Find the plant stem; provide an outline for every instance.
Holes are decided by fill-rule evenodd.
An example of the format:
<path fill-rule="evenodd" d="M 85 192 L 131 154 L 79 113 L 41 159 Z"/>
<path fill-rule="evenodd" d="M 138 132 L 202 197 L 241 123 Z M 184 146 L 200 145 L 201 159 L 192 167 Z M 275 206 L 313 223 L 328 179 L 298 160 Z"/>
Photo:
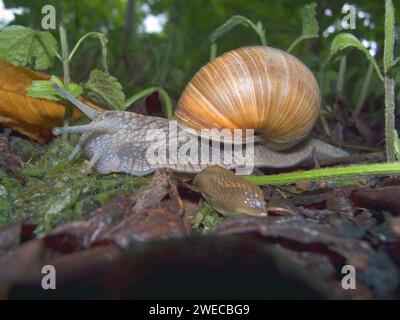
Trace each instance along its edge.
<path fill-rule="evenodd" d="M 70 83 L 69 60 L 69 51 L 67 39 L 67 34 L 65 29 L 62 23 L 60 23 L 59 28 L 60 35 L 61 51 L 61 57 L 63 68 L 63 75 L 64 87 L 66 91 Z M 72 108 L 68 101 L 66 103 L 64 119 L 64 127 L 67 127 L 69 125 L 72 114 Z M 67 133 L 62 133 L 62 140 L 64 144 L 67 142 Z"/>
<path fill-rule="evenodd" d="M 263 31 L 259 31 L 261 32 L 258 32 L 260 39 L 260 41 L 263 46 L 267 46 L 267 42 L 265 36 L 265 32 Z"/>
<path fill-rule="evenodd" d="M 249 26 L 257 33 L 260 39 L 261 45 L 266 46 L 267 46 L 267 42 L 265 36 L 265 31 L 261 28 L 260 28 L 251 21 L 252 20 L 247 19 L 248 21 Z"/>
<path fill-rule="evenodd" d="M 167 77 L 167 76 L 169 69 L 169 63 L 173 47 L 172 43 L 173 44 L 171 37 L 168 42 L 167 48 L 166 50 L 165 57 L 162 62 L 161 65 L 161 70 L 158 80 L 159 78 L 158 82 L 159 86 L 163 86 Z"/>
<path fill-rule="evenodd" d="M 387 161 L 396 161 L 395 143 L 395 139 L 394 135 L 395 129 L 395 80 L 389 77 L 385 77 L 384 85 L 385 87 L 385 127 L 386 149 L 386 155 Z"/>
<path fill-rule="evenodd" d="M 318 74 L 318 80 L 320 91 L 321 98 L 322 97 L 324 97 L 324 82 L 325 66 L 326 66 L 324 62 L 322 63 L 320 63 L 320 68 Z M 332 136 L 331 131 L 329 127 L 329 125 L 323 112 L 320 112 L 319 118 L 323 126 L 323 128 L 326 134 L 330 137 Z"/>
<path fill-rule="evenodd" d="M 268 176 L 244 176 L 245 179 L 257 185 L 281 185 L 303 181 L 322 180 L 331 180 L 339 178 L 350 177 L 374 175 L 385 175 L 400 174 L 400 162 L 393 162 L 389 163 L 371 164 L 359 165 L 355 165 L 343 167 L 338 167 L 319 169 L 315 169 L 307 171 L 277 174 Z"/>
<path fill-rule="evenodd" d="M 290 46 L 287 50 L 288 53 L 291 53 L 294 48 L 302 41 L 305 39 L 302 37 L 300 37 L 296 39 Z"/>
<path fill-rule="evenodd" d="M 393 63 L 394 59 L 394 53 L 395 31 L 395 23 L 394 8 L 391 0 L 385 0 L 385 28 L 384 51 L 384 70 L 387 75 L 389 69 Z"/>
<path fill-rule="evenodd" d="M 150 87 L 138 93 L 126 100 L 125 105 L 126 108 L 130 106 L 130 105 L 146 96 L 151 94 L 155 92 L 159 92 L 159 93 L 163 98 L 165 102 L 167 117 L 168 119 L 172 119 L 173 115 L 173 111 L 172 104 L 171 100 L 168 94 L 163 88 L 159 87 Z"/>
<path fill-rule="evenodd" d="M 345 56 L 343 56 L 340 61 L 340 65 L 339 69 L 337 85 L 337 90 L 338 90 L 340 94 L 344 95 L 343 88 L 344 90 L 344 83 L 346 71 L 347 61 L 347 57 Z"/>
<path fill-rule="evenodd" d="M 218 39 L 225 35 L 235 27 L 241 25 L 248 26 L 256 32 L 260 39 L 260 41 L 263 46 L 267 46 L 267 43 L 265 35 L 265 31 L 262 26 L 261 22 L 258 22 L 257 25 L 247 18 L 243 16 L 238 15 L 234 15 L 212 33 L 209 38 L 211 42 L 210 61 L 216 58 L 217 51 L 217 47 L 216 43 Z"/>
<path fill-rule="evenodd" d="M 74 56 L 81 44 L 84 40 L 90 37 L 96 37 L 99 39 L 102 49 L 102 61 L 103 67 L 106 72 L 108 72 L 107 55 L 107 51 L 106 46 L 108 41 L 104 34 L 103 34 L 99 32 L 89 32 L 80 38 L 74 47 L 69 55 L 68 61 L 70 62 Z"/>
<path fill-rule="evenodd" d="M 358 115 L 360 112 L 365 102 L 367 96 L 368 90 L 373 70 L 373 65 L 374 64 L 370 63 L 366 74 L 364 79 L 363 84 L 361 89 L 360 94 L 357 101 L 355 109 L 355 115 Z"/>
<path fill-rule="evenodd" d="M 386 150 L 387 161 L 396 161 L 395 142 L 395 80 L 388 74 L 394 60 L 395 25 L 395 17 L 393 4 L 391 0 L 385 0 L 385 29 L 384 52 L 384 69 L 385 75 L 384 79 L 385 97 L 385 128 Z"/>
<path fill-rule="evenodd" d="M 325 78 L 325 69 L 326 65 L 323 61 L 321 64 L 320 62 L 320 66 L 318 75 L 318 79 L 320 91 L 321 96 L 324 97 L 325 85 L 324 86 Z"/>
<path fill-rule="evenodd" d="M 212 43 L 211 45 L 210 54 L 210 61 L 214 60 L 216 58 L 217 52 L 217 45 L 216 43 Z"/>
<path fill-rule="evenodd" d="M 61 48 L 61 56 L 63 68 L 63 72 L 64 86 L 66 90 L 70 83 L 69 62 L 69 51 L 67 39 L 67 34 L 65 29 L 62 23 L 61 23 L 59 27 L 60 36 Z"/>

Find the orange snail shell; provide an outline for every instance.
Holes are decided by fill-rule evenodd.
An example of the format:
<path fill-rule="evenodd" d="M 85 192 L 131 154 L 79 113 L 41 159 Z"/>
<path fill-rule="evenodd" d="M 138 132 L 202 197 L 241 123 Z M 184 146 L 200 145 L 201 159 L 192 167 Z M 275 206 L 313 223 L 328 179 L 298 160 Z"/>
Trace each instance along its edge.
<path fill-rule="evenodd" d="M 264 144 L 275 150 L 283 150 L 297 143 L 309 134 L 318 118 L 320 110 L 320 94 L 317 82 L 312 72 L 298 59 L 292 55 L 275 48 L 264 46 L 252 46 L 239 48 L 228 52 L 205 65 L 197 72 L 186 87 L 179 101 L 175 115 L 175 119 L 183 126 L 194 129 L 198 132 L 202 129 L 254 129 L 256 133 L 263 135 Z"/>

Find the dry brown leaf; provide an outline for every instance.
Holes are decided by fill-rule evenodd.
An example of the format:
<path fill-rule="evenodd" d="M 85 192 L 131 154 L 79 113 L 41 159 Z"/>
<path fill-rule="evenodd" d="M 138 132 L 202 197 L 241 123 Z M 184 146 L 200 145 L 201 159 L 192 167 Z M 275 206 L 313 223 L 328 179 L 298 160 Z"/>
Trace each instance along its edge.
<path fill-rule="evenodd" d="M 37 72 L 25 67 L 18 67 L 0 60 L 0 124 L 10 128 L 39 142 L 47 142 L 52 136 L 52 128 L 62 125 L 64 116 L 65 108 L 60 102 L 31 97 L 27 95 L 27 91 L 33 80 L 45 80 L 50 79 L 50 75 L 41 72 Z M 72 121 L 76 121 L 82 114 L 78 109 L 74 108 Z"/>

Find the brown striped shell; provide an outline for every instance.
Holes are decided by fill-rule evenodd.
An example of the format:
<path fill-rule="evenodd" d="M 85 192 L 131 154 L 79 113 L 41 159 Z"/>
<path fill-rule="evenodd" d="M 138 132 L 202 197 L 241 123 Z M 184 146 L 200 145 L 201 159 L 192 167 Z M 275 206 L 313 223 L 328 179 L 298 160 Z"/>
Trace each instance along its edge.
<path fill-rule="evenodd" d="M 275 150 L 285 149 L 295 144 L 307 136 L 312 129 L 319 115 L 320 105 L 320 96 L 318 84 L 312 72 L 297 58 L 281 50 L 265 46 L 252 46 L 239 48 L 226 53 L 203 66 L 194 76 L 185 89 L 178 103 L 175 118 L 181 125 L 199 131 L 204 128 L 209 129 L 254 129 L 256 133 L 262 134 L 266 145 Z"/>

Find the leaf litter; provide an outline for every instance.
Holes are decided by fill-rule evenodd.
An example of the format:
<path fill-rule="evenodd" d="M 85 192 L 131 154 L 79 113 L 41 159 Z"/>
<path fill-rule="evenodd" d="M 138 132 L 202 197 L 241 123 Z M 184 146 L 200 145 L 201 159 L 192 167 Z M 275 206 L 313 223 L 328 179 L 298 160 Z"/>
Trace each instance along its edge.
<path fill-rule="evenodd" d="M 27 146 L 16 137 L 1 138 L 2 156 L 0 160 L 0 223 L 0 294 L 10 298 L 29 297 L 46 298 L 49 294 L 40 289 L 41 267 L 48 263 L 57 268 L 58 297 L 95 298 L 177 298 L 181 297 L 202 298 L 224 297 L 275 298 L 391 299 L 399 297 L 400 279 L 400 229 L 398 200 L 400 182 L 396 178 L 365 181 L 348 185 L 298 184 L 283 188 L 263 187 L 269 217 L 257 217 L 235 214 L 226 217 L 218 214 L 202 198 L 200 192 L 190 184 L 191 178 L 175 174 L 167 170 L 158 171 L 150 178 L 115 175 L 100 176 L 85 169 L 84 161 L 67 162 L 66 157 L 77 137 L 72 135 L 70 145 L 62 145 L 58 138 L 45 147 Z M 357 271 L 356 290 L 343 290 L 341 286 L 342 268 L 346 265 L 353 265 Z M 24 145 L 23 151 L 15 152 L 14 144 Z"/>

